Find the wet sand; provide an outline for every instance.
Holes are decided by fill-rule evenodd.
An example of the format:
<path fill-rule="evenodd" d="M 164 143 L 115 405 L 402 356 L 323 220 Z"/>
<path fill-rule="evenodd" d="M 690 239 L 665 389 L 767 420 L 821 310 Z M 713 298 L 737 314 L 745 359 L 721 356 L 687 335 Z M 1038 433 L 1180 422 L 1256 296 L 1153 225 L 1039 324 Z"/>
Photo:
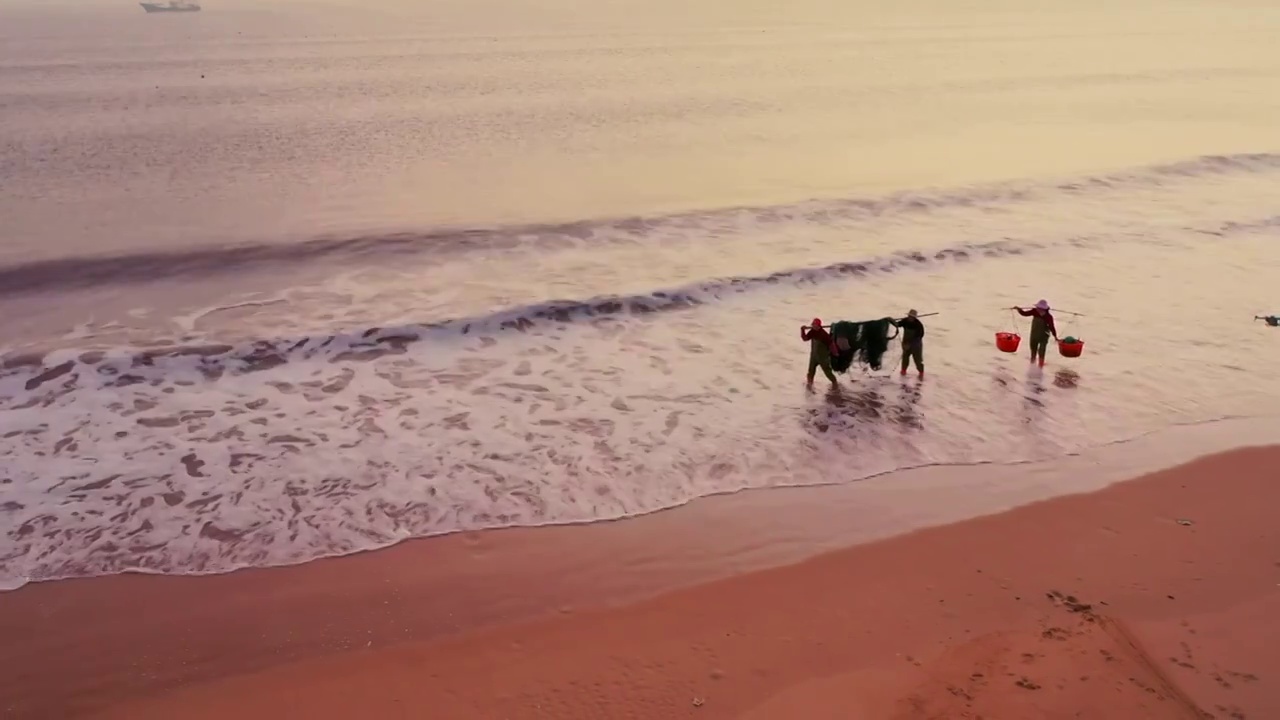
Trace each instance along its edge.
<path fill-rule="evenodd" d="M 1218 455 L 1091 494 L 1064 497 L 989 516 L 848 548 L 784 567 L 746 572 L 637 601 L 660 578 L 637 563 L 633 581 L 621 581 L 607 572 L 610 541 L 625 544 L 624 532 L 666 536 L 662 515 L 616 524 L 585 548 L 591 527 L 469 534 L 405 544 L 395 549 L 297 567 L 202 578 L 120 577 L 42 584 L 0 596 L 0 691 L 7 717 L 200 718 L 383 717 L 506 718 L 712 717 L 717 718 L 935 717 L 1262 718 L 1280 715 L 1280 632 L 1280 527 L 1274 521 L 1280 448 L 1259 448 Z M 715 501 L 702 504 L 703 528 L 717 520 Z"/>

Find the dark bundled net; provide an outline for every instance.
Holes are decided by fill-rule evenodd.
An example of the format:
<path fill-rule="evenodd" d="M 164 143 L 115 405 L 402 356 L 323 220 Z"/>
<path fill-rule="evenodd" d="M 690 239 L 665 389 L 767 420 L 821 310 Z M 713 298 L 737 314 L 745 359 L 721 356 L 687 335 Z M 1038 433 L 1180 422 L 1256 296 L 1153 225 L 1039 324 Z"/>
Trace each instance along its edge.
<path fill-rule="evenodd" d="M 833 369 L 837 372 L 846 372 L 857 360 L 877 371 L 882 367 L 883 356 L 887 351 L 891 339 L 890 328 L 894 327 L 891 318 L 884 319 L 860 322 L 842 321 L 832 324 L 831 333 L 836 342 L 838 351 L 832 358 Z"/>

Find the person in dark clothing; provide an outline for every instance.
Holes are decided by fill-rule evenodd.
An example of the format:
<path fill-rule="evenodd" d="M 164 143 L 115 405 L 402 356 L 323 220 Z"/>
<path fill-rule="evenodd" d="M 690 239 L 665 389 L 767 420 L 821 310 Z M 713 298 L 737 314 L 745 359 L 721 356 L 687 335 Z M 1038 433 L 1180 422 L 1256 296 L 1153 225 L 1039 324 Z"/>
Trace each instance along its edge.
<path fill-rule="evenodd" d="M 838 384 L 832 368 L 831 358 L 836 351 L 834 347 L 834 341 L 830 334 L 822 326 L 821 319 L 815 318 L 809 327 L 801 326 L 801 339 L 810 343 L 810 356 L 807 377 L 808 384 L 813 384 L 817 368 L 821 368 L 825 376 L 834 384 Z"/>
<path fill-rule="evenodd" d="M 1031 362 L 1039 361 L 1039 366 L 1043 367 L 1045 363 L 1045 355 L 1050 334 L 1056 340 L 1058 339 L 1055 322 L 1050 310 L 1050 307 L 1046 300 L 1042 299 L 1032 308 L 1026 309 L 1019 307 L 1013 307 L 1022 317 L 1032 317 L 1030 336 Z"/>
<path fill-rule="evenodd" d="M 923 348 L 924 327 L 918 316 L 918 312 L 912 308 L 905 318 L 893 321 L 895 325 L 902 330 L 902 346 L 901 375 L 905 375 L 912 360 L 913 360 L 920 377 L 924 378 L 924 367 L 922 358 Z"/>

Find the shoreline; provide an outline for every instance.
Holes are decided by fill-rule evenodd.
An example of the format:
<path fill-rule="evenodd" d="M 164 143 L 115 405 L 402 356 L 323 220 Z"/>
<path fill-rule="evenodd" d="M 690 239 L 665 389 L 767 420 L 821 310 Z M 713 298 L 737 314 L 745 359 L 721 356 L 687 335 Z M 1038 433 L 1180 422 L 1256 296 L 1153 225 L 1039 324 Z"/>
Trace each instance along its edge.
<path fill-rule="evenodd" d="M 928 508 L 916 516 L 906 515 L 854 536 L 829 537 L 836 527 L 807 528 L 810 532 L 801 541 L 812 548 L 799 556 L 749 562 L 738 572 L 798 560 L 827 550 L 990 514 L 1058 496 L 1091 491 L 1119 482 L 1183 464 L 1204 456 L 1254 446 L 1280 445 L 1280 423 L 1273 427 L 1267 423 L 1280 417 L 1251 416 L 1191 422 L 1150 431 L 1054 458 L 1018 461 L 1002 464 L 986 461 L 963 464 L 938 464 L 888 470 L 855 479 L 816 484 L 749 487 L 694 497 L 680 503 L 637 514 L 592 520 L 480 528 L 409 537 L 387 545 L 368 547 L 340 554 L 320 556 L 288 564 L 249 566 L 211 572 L 175 574 L 138 569 L 109 574 L 28 580 L 11 586 L 0 585 L 0 597 L 32 586 L 120 577 L 169 578 L 207 578 L 240 573 L 290 569 L 318 562 L 341 561 L 371 553 L 389 552 L 414 543 L 438 541 L 460 535 L 538 532 L 649 521 L 657 515 L 698 511 L 702 503 L 721 503 L 724 511 L 758 513 L 762 506 L 775 504 L 780 494 L 788 506 L 837 503 L 844 506 L 865 501 L 864 493 L 886 491 L 899 498 L 875 498 L 879 501 L 893 501 L 919 491 L 939 492 L 958 483 L 979 485 L 964 490 L 983 490 L 979 503 L 950 497 L 945 508 Z M 1014 487 L 1029 475 L 1037 480 L 1036 488 Z M 1090 473 L 1084 485 L 1064 486 L 1078 481 L 1082 472 Z"/>
<path fill-rule="evenodd" d="M 327 660 L 335 662 L 388 648 L 462 642 L 503 628 L 621 610 L 661 593 L 680 593 L 771 572 L 785 572 L 826 552 L 849 553 L 933 532 L 1028 512 L 1043 505 L 1107 495 L 1069 495 L 1038 503 L 1055 486 L 1026 467 L 1015 468 L 1026 483 L 1000 492 L 989 466 L 958 480 L 955 469 L 842 486 L 790 488 L 723 496 L 636 519 L 588 525 L 505 529 L 420 539 L 386 549 L 288 567 L 248 570 L 213 576 L 128 575 L 41 583 L 0 595 L 0 629 L 10 641 L 0 653 L 12 717 L 71 717 L 180 690 Z M 1252 424 L 1223 423 L 1214 434 L 1187 428 L 1180 439 L 1162 432 L 1146 454 L 1129 447 L 1113 447 L 1116 458 L 1173 465 L 1217 442 L 1249 443 Z M 1123 462 L 1104 472 L 1088 471 L 1102 461 L 1094 453 L 1054 463 L 1056 475 L 1087 472 L 1074 492 L 1089 492 L 1131 476 Z M 1246 449 L 1196 462 L 1214 464 L 1244 453 L 1278 457 L 1272 449 Z M 982 512 L 956 501 L 977 491 L 992 509 Z M 936 495 L 927 508 L 918 502 L 921 491 Z"/>
<path fill-rule="evenodd" d="M 133 693 L 71 717 L 130 718 L 412 717 L 424 707 L 445 718 L 596 718 L 619 717 L 805 718 L 1036 717 L 1147 718 L 1269 717 L 1280 708 L 1280 693 L 1269 680 L 1280 670 L 1276 549 L 1280 536 L 1269 510 L 1280 495 L 1272 477 L 1280 447 L 1235 450 L 1088 494 L 1077 494 L 832 552 L 791 565 L 740 574 L 630 603 L 473 630 L 435 640 L 374 643 L 243 672 L 240 656 L 218 658 L 237 672 L 195 679 L 164 692 Z M 366 603 L 351 603 L 332 623 L 363 628 L 375 615 Z"/>

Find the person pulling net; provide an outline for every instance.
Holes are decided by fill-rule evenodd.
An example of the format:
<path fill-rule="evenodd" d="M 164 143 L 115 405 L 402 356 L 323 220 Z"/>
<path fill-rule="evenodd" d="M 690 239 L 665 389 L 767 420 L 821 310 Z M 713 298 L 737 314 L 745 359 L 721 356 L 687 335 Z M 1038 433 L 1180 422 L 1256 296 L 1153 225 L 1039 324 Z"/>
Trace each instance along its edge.
<path fill-rule="evenodd" d="M 894 325 L 901 329 L 902 339 L 902 351 L 900 375 L 906 375 L 909 365 L 913 360 L 921 380 L 925 375 L 923 359 L 923 341 L 925 330 L 920 318 L 938 314 L 934 313 L 920 314 L 914 309 L 910 309 L 906 317 L 891 321 Z"/>
<path fill-rule="evenodd" d="M 809 326 L 802 326 L 800 332 L 801 340 L 810 343 L 810 352 L 807 376 L 807 384 L 812 385 L 817 369 L 821 368 L 824 374 L 832 384 L 838 384 L 833 368 L 832 358 L 836 353 L 836 343 L 833 337 L 825 328 L 820 318 L 814 318 Z"/>

